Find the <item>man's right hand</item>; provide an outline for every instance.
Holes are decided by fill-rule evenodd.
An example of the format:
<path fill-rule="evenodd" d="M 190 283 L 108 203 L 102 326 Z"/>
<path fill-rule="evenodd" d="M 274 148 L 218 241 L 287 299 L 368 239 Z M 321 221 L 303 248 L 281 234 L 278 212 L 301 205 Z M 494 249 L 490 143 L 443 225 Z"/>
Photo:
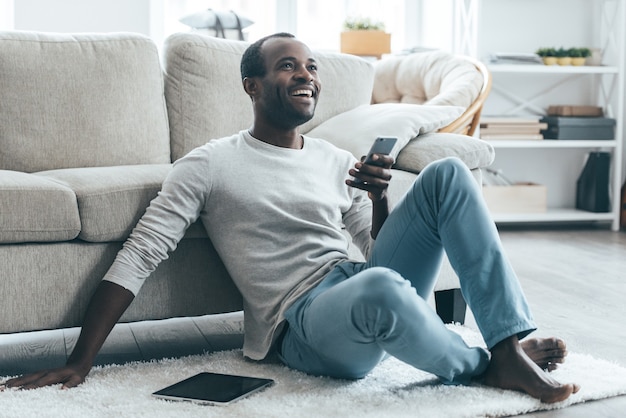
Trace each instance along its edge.
<path fill-rule="evenodd" d="M 6 388 L 31 389 L 58 384 L 62 384 L 61 388 L 64 389 L 72 388 L 84 382 L 86 375 L 90 372 L 90 367 L 86 368 L 82 367 L 68 365 L 63 367 L 42 371 L 21 376 L 16 378 L 10 379 L 0 385 L 0 391 Z"/>

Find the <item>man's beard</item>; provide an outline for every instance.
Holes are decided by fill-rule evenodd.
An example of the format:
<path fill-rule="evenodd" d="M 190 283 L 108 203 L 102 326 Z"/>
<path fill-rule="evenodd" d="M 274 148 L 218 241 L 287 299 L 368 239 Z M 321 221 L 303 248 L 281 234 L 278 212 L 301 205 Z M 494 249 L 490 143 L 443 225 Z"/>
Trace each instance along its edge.
<path fill-rule="evenodd" d="M 293 129 L 299 127 L 313 118 L 316 104 L 312 112 L 308 113 L 297 112 L 293 108 L 282 106 L 279 108 L 272 108 L 268 111 L 267 118 L 271 121 L 273 125 L 285 129 Z"/>
<path fill-rule="evenodd" d="M 282 90 L 268 83 L 264 85 L 264 96 L 262 99 L 265 103 L 265 116 L 272 125 L 279 128 L 289 130 L 294 129 L 311 120 L 314 116 L 317 105 L 316 99 L 311 111 L 302 112 L 291 103 L 290 99 L 282 96 Z"/>

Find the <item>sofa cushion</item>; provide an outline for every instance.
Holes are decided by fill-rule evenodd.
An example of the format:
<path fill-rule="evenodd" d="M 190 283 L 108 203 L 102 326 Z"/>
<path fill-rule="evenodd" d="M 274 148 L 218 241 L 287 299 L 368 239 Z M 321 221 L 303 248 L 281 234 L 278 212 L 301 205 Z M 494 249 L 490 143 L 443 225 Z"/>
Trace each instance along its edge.
<path fill-rule="evenodd" d="M 251 101 L 243 90 L 240 72 L 240 62 L 242 54 L 249 44 L 245 42 L 216 38 L 195 33 L 178 33 L 169 37 L 164 45 L 165 67 L 165 88 L 171 133 L 172 160 L 180 158 L 188 152 L 212 139 L 224 137 L 250 127 L 253 117 Z M 330 117 L 370 102 L 374 73 L 373 67 L 369 62 L 354 56 L 325 52 L 314 52 L 319 65 L 319 74 L 322 81 L 322 92 L 314 118 L 301 127 L 301 132 L 305 133 Z M 239 86 L 239 93 L 233 95 L 233 86 Z"/>
<path fill-rule="evenodd" d="M 0 34 L 0 169 L 30 172 L 61 168 L 164 163 L 170 162 L 168 122 L 163 92 L 163 79 L 157 48 L 153 41 L 143 35 L 133 34 L 57 34 L 11 31 Z"/>
<path fill-rule="evenodd" d="M 449 133 L 430 133 L 411 140 L 398 155 L 396 162 L 394 167 L 401 170 L 418 173 L 428 164 L 433 161 L 452 156 L 459 157 L 471 170 L 488 166 L 493 163 L 495 156 L 495 152 L 492 146 L 485 141 L 465 135 Z"/>
<path fill-rule="evenodd" d="M 378 104 L 361 106 L 335 116 L 307 133 L 310 136 L 324 139 L 343 149 L 350 151 L 357 158 L 366 155 L 375 138 L 379 136 L 390 136 L 399 138 L 390 155 L 395 158 L 410 140 L 421 134 L 435 131 L 442 127 L 447 125 L 463 113 L 463 108 L 451 106 L 423 106 L 407 104 Z"/>
<path fill-rule="evenodd" d="M 36 173 L 37 177 L 50 181 L 54 181 L 71 189 L 76 195 L 82 228 L 78 238 L 90 242 L 122 241 L 126 239 L 151 201 L 158 193 L 165 178 L 171 169 L 171 164 L 145 165 L 67 169 L 62 169 Z"/>
<path fill-rule="evenodd" d="M 25 173 L 4 170 L 0 170 L 0 243 L 45 242 L 70 240 L 78 236 L 81 226 L 75 193 L 69 188 L 44 178 Z"/>

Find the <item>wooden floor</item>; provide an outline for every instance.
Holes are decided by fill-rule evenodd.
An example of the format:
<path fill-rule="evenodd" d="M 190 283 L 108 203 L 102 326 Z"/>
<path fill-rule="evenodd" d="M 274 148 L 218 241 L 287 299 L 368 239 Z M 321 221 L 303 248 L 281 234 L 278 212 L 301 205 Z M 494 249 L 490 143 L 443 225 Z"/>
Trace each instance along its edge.
<path fill-rule="evenodd" d="M 563 338 L 572 352 L 591 354 L 595 357 L 613 361 L 626 368 L 626 232 L 612 232 L 606 229 L 573 228 L 555 229 L 525 229 L 500 227 L 501 237 L 508 255 L 529 301 L 539 328 L 532 336 L 557 336 Z M 565 409 L 524 415 L 543 418 L 556 417 L 578 418 L 603 417 L 626 417 L 626 395 L 615 398 L 576 405 Z M 467 325 L 473 325 L 471 316 Z"/>
<path fill-rule="evenodd" d="M 626 316 L 626 232 L 611 232 L 604 228 L 574 227 L 554 229 L 537 228 L 501 227 L 501 235 L 504 245 L 532 307 L 539 328 L 535 336 L 559 336 L 567 341 L 570 351 L 590 354 L 596 357 L 613 361 L 626 367 L 626 328 L 623 323 Z M 97 359 L 98 364 L 184 355 L 242 346 L 241 317 L 231 314 L 216 318 L 188 318 L 133 324 L 119 324 Z M 0 375 L 12 375 L 42 368 L 63 364 L 78 335 L 78 329 L 71 329 L 11 335 L 0 335 Z M 592 402 L 555 411 L 526 415 L 534 417 L 626 417 L 626 395 L 615 398 Z M 467 320 L 467 326 L 475 326 L 470 313 Z"/>

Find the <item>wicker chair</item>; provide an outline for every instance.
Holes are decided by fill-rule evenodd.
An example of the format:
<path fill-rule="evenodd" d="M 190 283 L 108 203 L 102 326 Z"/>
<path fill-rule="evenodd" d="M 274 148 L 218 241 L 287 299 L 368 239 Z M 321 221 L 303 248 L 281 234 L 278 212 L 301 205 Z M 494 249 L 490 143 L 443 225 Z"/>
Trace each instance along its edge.
<path fill-rule="evenodd" d="M 439 130 L 439 132 L 443 132 L 460 133 L 472 136 L 479 125 L 480 121 L 480 117 L 484 103 L 491 90 L 492 80 L 491 74 L 485 64 L 479 61 L 469 57 L 462 57 L 473 64 L 480 73 L 483 79 L 483 84 L 478 96 L 475 100 L 465 111 L 459 118 L 447 126 Z"/>
<path fill-rule="evenodd" d="M 465 111 L 459 118 L 438 132 L 458 133 L 472 136 L 478 126 L 483 105 L 491 89 L 492 77 L 486 66 L 482 63 L 470 57 L 452 54 L 442 51 L 436 50 L 388 57 L 376 63 L 376 71 L 372 96 L 372 103 L 408 103 L 424 105 L 448 105 L 465 107 Z"/>

